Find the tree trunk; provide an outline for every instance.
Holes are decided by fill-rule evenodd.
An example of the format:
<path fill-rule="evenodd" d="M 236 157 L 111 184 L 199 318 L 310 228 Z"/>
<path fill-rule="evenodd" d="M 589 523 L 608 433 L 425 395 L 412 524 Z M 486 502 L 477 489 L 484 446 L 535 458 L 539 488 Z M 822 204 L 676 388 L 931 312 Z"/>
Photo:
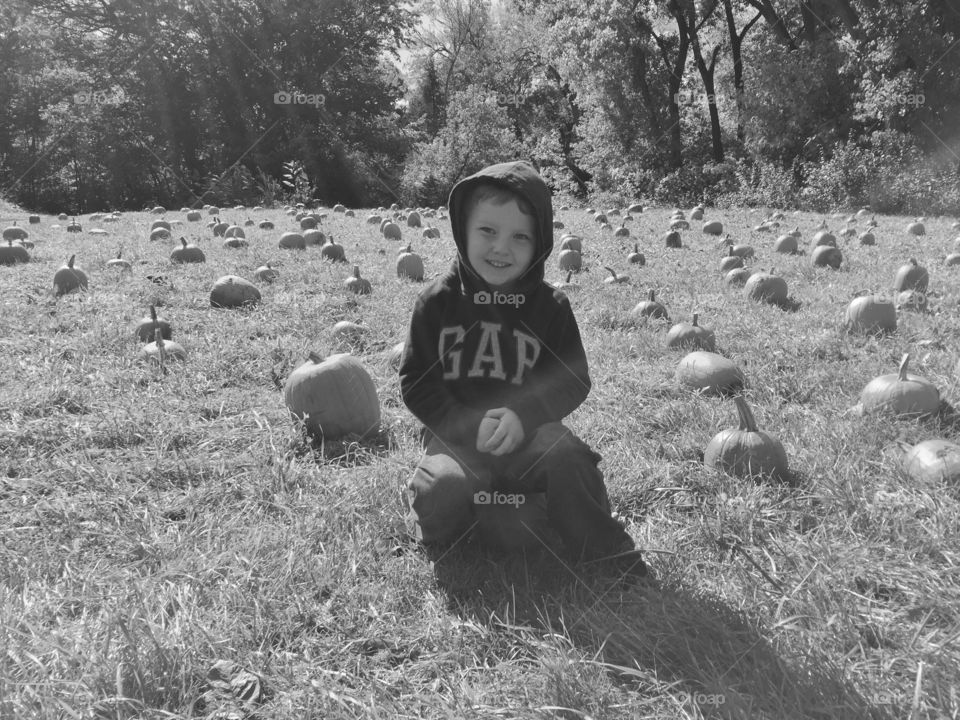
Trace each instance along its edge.
<path fill-rule="evenodd" d="M 744 117 L 745 113 L 745 88 L 743 72 L 742 46 L 744 38 L 754 24 L 763 16 L 759 13 L 745 25 L 742 31 L 738 32 L 732 6 L 732 0 L 723 0 L 726 20 L 731 47 L 731 53 L 733 64 L 735 96 L 737 110 L 736 131 L 737 140 L 741 145 L 745 140 Z"/>
<path fill-rule="evenodd" d="M 715 80 L 716 61 L 719 55 L 720 45 L 715 46 L 709 62 L 704 58 L 699 39 L 699 29 L 692 11 L 687 15 L 683 9 L 677 7 L 676 16 L 679 24 L 688 37 L 693 52 L 696 65 L 700 74 L 707 97 L 710 120 L 713 160 L 718 163 L 723 161 L 724 155 L 720 121 L 716 103 Z"/>

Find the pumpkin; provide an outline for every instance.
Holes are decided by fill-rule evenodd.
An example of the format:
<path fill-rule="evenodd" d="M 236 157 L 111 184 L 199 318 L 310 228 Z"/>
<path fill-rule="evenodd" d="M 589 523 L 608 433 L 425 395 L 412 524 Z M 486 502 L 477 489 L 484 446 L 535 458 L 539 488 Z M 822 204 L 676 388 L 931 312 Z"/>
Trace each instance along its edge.
<path fill-rule="evenodd" d="M 847 307 L 845 325 L 848 332 L 868 334 L 881 334 L 895 331 L 897 327 L 896 307 L 885 297 L 880 295 L 856 297 Z"/>
<path fill-rule="evenodd" d="M 78 290 L 86 290 L 88 285 L 87 275 L 79 267 L 75 267 L 75 255 L 71 255 L 66 265 L 58 269 L 55 274 L 53 281 L 56 295 L 60 296 Z"/>
<path fill-rule="evenodd" d="M 268 220 L 262 220 L 257 225 L 259 229 L 266 230 L 271 230 L 275 228 L 274 223 Z"/>
<path fill-rule="evenodd" d="M 440 237 L 440 232 L 438 228 L 430 226 L 423 229 L 422 234 L 424 238 L 435 239 Z"/>
<path fill-rule="evenodd" d="M 332 262 L 347 262 L 343 246 L 335 242 L 334 238 L 331 234 L 327 239 L 327 241 L 321 248 L 321 257 Z"/>
<path fill-rule="evenodd" d="M 925 227 L 922 221 L 918 218 L 916 221 L 907 225 L 906 230 L 907 234 L 917 236 L 921 236 L 925 235 Z"/>
<path fill-rule="evenodd" d="M 645 257 L 642 252 L 639 251 L 638 243 L 634 243 L 634 250 L 628 254 L 627 259 L 628 263 L 632 264 L 645 265 Z"/>
<path fill-rule="evenodd" d="M 718 236 L 723 233 L 723 224 L 719 221 L 711 221 L 703 224 L 702 227 L 702 233 L 707 234 Z"/>
<path fill-rule="evenodd" d="M 344 205 L 338 203 L 333 206 L 333 212 L 338 213 L 345 213 L 346 209 Z"/>
<path fill-rule="evenodd" d="M 302 233 L 304 241 L 305 247 L 316 246 L 322 246 L 325 244 L 327 237 L 320 229 L 311 229 Z"/>
<path fill-rule="evenodd" d="M 744 296 L 756 301 L 779 305 L 787 301 L 788 289 L 786 281 L 772 273 L 758 272 L 751 275 L 747 280 L 744 286 Z"/>
<path fill-rule="evenodd" d="M 631 214 L 641 214 L 643 211 L 643 206 L 638 203 L 633 203 L 627 207 L 627 212 Z"/>
<path fill-rule="evenodd" d="M 172 227 L 170 223 L 164 220 L 156 220 L 152 223 L 150 228 L 151 232 L 160 228 L 170 231 Z"/>
<path fill-rule="evenodd" d="M 916 289 L 903 290 L 898 295 L 896 304 L 898 309 L 909 310 L 923 312 L 927 310 L 928 304 L 926 294 Z"/>
<path fill-rule="evenodd" d="M 141 348 L 139 355 L 141 359 L 156 361 L 162 367 L 169 361 L 185 361 L 187 356 L 185 349 L 180 344 L 170 340 L 165 340 L 161 330 L 157 328 L 153 341 Z"/>
<path fill-rule="evenodd" d="M 819 230 L 814 236 L 812 241 L 811 250 L 819 246 L 837 247 L 836 239 L 833 234 L 826 230 Z"/>
<path fill-rule="evenodd" d="M 620 238 L 625 237 L 629 237 L 630 233 L 629 229 L 625 227 L 625 221 L 621 223 L 621 224 L 614 233 L 614 236 Z"/>
<path fill-rule="evenodd" d="M 418 282 L 424 281 L 424 265 L 421 256 L 413 251 L 409 243 L 398 256 L 396 264 L 397 276 L 402 279 L 406 278 Z"/>
<path fill-rule="evenodd" d="M 241 277 L 233 275 L 226 275 L 219 278 L 214 284 L 210 293 L 210 303 L 213 308 L 234 308 L 257 305 L 261 300 L 261 293 L 253 284 Z"/>
<path fill-rule="evenodd" d="M 415 228 L 419 228 L 422 226 L 422 222 L 421 217 L 419 213 L 415 211 L 411 211 L 407 216 L 406 221 L 408 227 Z"/>
<path fill-rule="evenodd" d="M 703 206 L 699 206 L 694 207 L 690 214 L 690 220 L 702 221 L 705 209 Z"/>
<path fill-rule="evenodd" d="M 664 234 L 663 240 L 665 247 L 677 249 L 682 247 L 682 242 L 680 233 L 674 230 L 671 230 Z"/>
<path fill-rule="evenodd" d="M 744 264 L 743 258 L 741 256 L 735 255 L 733 247 L 728 247 L 728 251 L 727 256 L 721 259 L 719 266 L 720 271 L 723 275 L 736 268 L 742 268 Z"/>
<path fill-rule="evenodd" d="M 69 233 L 82 233 L 82 226 L 74 219 L 71 223 L 67 225 L 66 230 Z"/>
<path fill-rule="evenodd" d="M 608 220 L 607 215 L 601 212 L 597 212 L 594 216 L 594 221 L 600 225 L 604 224 L 608 224 Z"/>
<path fill-rule="evenodd" d="M 382 227 L 384 219 L 381 215 L 376 214 L 372 214 L 367 216 L 366 221 L 367 224 L 374 224 Z"/>
<path fill-rule="evenodd" d="M 226 235 L 227 230 L 231 227 L 229 223 L 220 221 L 218 217 L 216 222 L 215 222 L 212 228 L 214 236 L 218 236 L 222 237 Z"/>
<path fill-rule="evenodd" d="M 187 211 L 186 218 L 188 222 L 198 222 L 202 220 L 202 212 L 195 210 Z"/>
<path fill-rule="evenodd" d="M 646 300 L 640 302 L 632 309 L 631 314 L 638 317 L 642 317 L 654 319 L 662 319 L 669 320 L 668 314 L 666 308 L 655 299 L 655 293 L 654 289 L 650 289 Z"/>
<path fill-rule="evenodd" d="M 0 245 L 0 265 L 12 265 L 18 263 L 24 263 L 29 262 L 30 258 L 27 248 L 20 244 L 14 244 L 13 239 L 8 239 L 6 245 Z"/>
<path fill-rule="evenodd" d="M 2 235 L 3 240 L 24 240 L 29 236 L 28 232 L 22 228 L 17 226 L 16 221 L 13 221 L 13 225 L 9 226 L 3 230 Z"/>
<path fill-rule="evenodd" d="M 704 451 L 704 464 L 708 467 L 743 479 L 770 479 L 781 483 L 789 479 L 788 462 L 786 452 L 781 442 L 772 434 L 758 430 L 753 414 L 743 395 L 738 395 L 734 397 L 739 419 L 739 427 L 735 429 L 726 429 L 716 434 L 710 441 Z"/>
<path fill-rule="evenodd" d="M 929 280 L 929 274 L 925 267 L 918 264 L 916 258 L 910 258 L 908 262 L 899 268 L 894 281 L 894 288 L 897 292 L 908 290 L 917 290 L 922 293 L 927 291 Z"/>
<path fill-rule="evenodd" d="M 690 348 L 715 352 L 715 335 L 713 331 L 698 325 L 699 314 L 694 313 L 692 317 L 692 323 L 680 322 L 671 327 L 667 335 L 666 344 L 667 348 Z"/>
<path fill-rule="evenodd" d="M 797 254 L 798 250 L 798 244 L 796 236 L 789 234 L 778 236 L 774 244 L 773 248 L 775 252 L 786 254 Z"/>
<path fill-rule="evenodd" d="M 303 422 L 308 431 L 320 434 L 324 440 L 338 440 L 347 435 L 369 436 L 377 431 L 380 423 L 380 407 L 374 382 L 360 361 L 348 353 L 335 354 L 325 359 L 311 351 L 306 362 L 294 370 L 284 384 L 284 399 L 286 407 L 293 416 Z"/>
<path fill-rule="evenodd" d="M 388 220 L 382 227 L 381 231 L 384 238 L 391 240 L 401 240 L 402 235 L 400 227 L 397 223 Z"/>
<path fill-rule="evenodd" d="M 119 249 L 116 257 L 107 261 L 107 267 L 121 270 L 122 271 L 129 271 L 133 269 L 130 262 L 122 258 L 122 249 Z"/>
<path fill-rule="evenodd" d="M 160 227 L 152 230 L 149 236 L 150 241 L 154 241 L 166 239 L 170 237 L 171 233 L 169 229 Z"/>
<path fill-rule="evenodd" d="M 811 261 L 814 266 L 821 267 L 830 267 L 838 270 L 842 262 L 842 251 L 838 248 L 826 245 L 820 245 L 815 247 L 811 255 Z"/>
<path fill-rule="evenodd" d="M 618 275 L 611 267 L 603 266 L 611 275 L 603 280 L 604 283 L 610 285 L 629 283 L 630 281 L 629 277 L 626 276 Z"/>
<path fill-rule="evenodd" d="M 279 272 L 274 268 L 270 262 L 268 262 L 263 266 L 261 266 L 256 269 L 254 274 L 257 279 L 264 282 L 272 282 L 279 277 Z"/>
<path fill-rule="evenodd" d="M 945 263 L 948 266 L 960 265 L 960 253 L 951 253 L 946 256 Z"/>
<path fill-rule="evenodd" d="M 224 237 L 228 238 L 235 237 L 244 238 L 246 237 L 245 232 L 241 226 L 235 225 L 231 225 L 225 230 Z"/>
<path fill-rule="evenodd" d="M 565 226 L 563 222 L 557 219 L 553 220 L 553 228 L 556 230 L 564 229 Z"/>
<path fill-rule="evenodd" d="M 150 305 L 150 315 L 141 319 L 135 327 L 134 332 L 136 338 L 141 342 L 149 342 L 156 338 L 156 334 L 159 329 L 162 338 L 168 340 L 172 338 L 172 327 L 168 321 L 158 316 L 154 305 Z"/>
<path fill-rule="evenodd" d="M 152 208 L 150 212 L 153 214 L 163 214 L 167 211 L 166 210 L 163 206 L 156 206 Z"/>
<path fill-rule="evenodd" d="M 38 224 L 42 221 L 41 220 L 40 216 L 36 214 L 32 214 L 28 216 L 28 220 L 29 224 Z"/>
<path fill-rule="evenodd" d="M 578 253 L 582 253 L 582 237 L 568 233 L 562 236 L 560 241 L 559 250 L 561 251 L 570 249 L 574 250 Z"/>
<path fill-rule="evenodd" d="M 335 339 L 347 342 L 359 342 L 368 331 L 366 327 L 353 322 L 344 320 L 335 323 L 332 330 L 332 334 Z"/>
<path fill-rule="evenodd" d="M 875 235 L 869 231 L 864 231 L 859 237 L 859 244 L 862 246 L 871 246 L 875 245 L 876 241 Z"/>
<path fill-rule="evenodd" d="M 740 244 L 735 244 L 728 233 L 720 244 L 728 246 L 730 255 L 738 256 L 744 258 L 749 258 L 754 257 L 755 254 L 752 246 Z"/>
<path fill-rule="evenodd" d="M 752 275 L 752 270 L 745 267 L 737 267 L 727 272 L 724 278 L 725 285 L 726 284 L 733 287 L 743 287 Z"/>
<path fill-rule="evenodd" d="M 372 291 L 371 283 L 366 279 L 361 277 L 360 273 L 360 269 L 358 265 L 354 265 L 352 276 L 347 279 L 344 284 L 346 288 L 356 294 L 361 295 L 370 294 Z"/>
<path fill-rule="evenodd" d="M 193 244 L 188 244 L 186 238 L 182 237 L 180 239 L 181 245 L 172 251 L 171 256 L 171 260 L 176 263 L 201 263 L 205 262 L 205 256 L 202 250 L 197 246 Z"/>
<path fill-rule="evenodd" d="M 207 212 L 208 210 L 208 215 L 213 216 L 218 216 L 220 213 L 220 208 L 213 206 L 206 206 Z"/>
<path fill-rule="evenodd" d="M 689 222 L 682 218 L 678 218 L 672 220 L 670 224 L 670 229 L 675 231 L 680 230 L 685 230 L 689 229 Z"/>
<path fill-rule="evenodd" d="M 249 243 L 245 238 L 237 237 L 228 237 L 222 244 L 224 248 L 233 249 L 239 249 L 248 247 Z"/>
<path fill-rule="evenodd" d="M 744 374 L 733 361 L 712 351 L 696 350 L 687 354 L 678 364 L 675 377 L 681 385 L 690 389 L 712 395 L 721 395 L 742 390 L 745 380 Z"/>
<path fill-rule="evenodd" d="M 304 236 L 297 232 L 286 232 L 281 235 L 277 246 L 281 249 L 295 249 L 304 250 L 306 246 Z"/>
<path fill-rule="evenodd" d="M 907 373 L 910 354 L 903 354 L 897 374 L 887 374 L 876 377 L 865 386 L 860 397 L 860 403 L 864 413 L 879 413 L 900 416 L 928 416 L 939 411 L 940 397 L 938 389 L 925 378 Z"/>
<path fill-rule="evenodd" d="M 915 482 L 928 483 L 934 483 L 945 482 L 956 483 L 960 482 L 960 445 L 940 438 L 921 442 L 909 449 L 902 458 L 902 466 L 904 470 Z"/>
<path fill-rule="evenodd" d="M 318 227 L 318 222 L 317 218 L 311 215 L 304 215 L 300 220 L 300 229 L 303 231 L 315 229 Z"/>

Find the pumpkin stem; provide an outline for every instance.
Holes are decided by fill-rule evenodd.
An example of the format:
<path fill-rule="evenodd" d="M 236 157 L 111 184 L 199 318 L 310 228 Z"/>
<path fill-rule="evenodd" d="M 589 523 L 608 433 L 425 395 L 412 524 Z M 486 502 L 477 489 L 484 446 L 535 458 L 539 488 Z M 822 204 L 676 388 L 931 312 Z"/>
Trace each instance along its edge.
<path fill-rule="evenodd" d="M 898 380 L 901 382 L 907 381 L 907 371 L 910 354 L 906 352 L 903 356 L 898 369 Z"/>
<path fill-rule="evenodd" d="M 155 330 L 158 326 L 158 318 L 156 310 L 155 305 L 151 304 L 150 307 L 150 314 Z"/>
<path fill-rule="evenodd" d="M 650 289 L 648 296 L 649 301 L 654 302 L 655 300 L 655 293 L 654 289 Z"/>
<path fill-rule="evenodd" d="M 353 277 L 357 279 L 360 279 L 360 270 L 358 265 L 354 265 L 353 272 Z"/>
<path fill-rule="evenodd" d="M 910 258 L 909 261 L 910 264 L 914 266 L 917 266 L 917 260 L 914 258 Z"/>
<path fill-rule="evenodd" d="M 738 413 L 740 422 L 740 430 L 754 433 L 758 431 L 757 425 L 754 416 L 743 395 L 736 395 L 734 399 Z"/>
<path fill-rule="evenodd" d="M 635 253 L 639 253 L 639 250 L 638 243 L 635 243 L 634 251 Z"/>
<path fill-rule="evenodd" d="M 699 314 L 695 312 L 694 311 L 692 318 L 692 324 L 695 328 L 696 327 L 698 326 L 698 322 Z"/>
<path fill-rule="evenodd" d="M 314 351 L 310 351 L 308 354 L 308 359 L 313 362 L 317 364 L 321 363 L 325 359 L 322 355 Z"/>
<path fill-rule="evenodd" d="M 181 237 L 180 239 L 183 248 L 186 248 L 187 244 L 185 237 Z"/>
<path fill-rule="evenodd" d="M 565 282 L 568 283 L 570 283 L 572 276 L 572 271 L 568 271 Z"/>
<path fill-rule="evenodd" d="M 618 278 L 617 273 L 611 268 L 607 266 L 603 266 L 611 275 L 615 280 Z"/>
<path fill-rule="evenodd" d="M 75 255 L 71 255 L 70 259 L 68 261 L 67 266 L 69 269 L 73 269 L 75 260 Z"/>

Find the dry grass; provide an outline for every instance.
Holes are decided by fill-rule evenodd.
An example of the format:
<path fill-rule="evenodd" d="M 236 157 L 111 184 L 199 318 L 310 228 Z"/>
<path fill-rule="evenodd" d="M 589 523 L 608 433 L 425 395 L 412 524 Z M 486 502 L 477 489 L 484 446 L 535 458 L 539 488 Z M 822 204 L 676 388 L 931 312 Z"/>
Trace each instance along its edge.
<path fill-rule="evenodd" d="M 750 232 L 760 215 L 724 212 L 722 218 L 737 241 L 755 245 L 759 268 L 775 267 L 791 287 L 792 310 L 753 304 L 721 281 L 715 240 L 689 230 L 679 251 L 659 241 L 671 209 L 662 207 L 637 218 L 626 241 L 599 230 L 580 208 L 557 215 L 585 238 L 586 266 L 571 296 L 590 361 L 594 390 L 568 424 L 600 453 L 614 506 L 648 556 L 657 579 L 631 586 L 565 563 L 548 552 L 508 557 L 467 543 L 429 553 L 404 538 L 401 488 L 418 460 L 417 424 L 403 407 L 386 351 L 403 337 L 418 285 L 395 279 L 396 249 L 362 219 L 330 214 L 325 224 L 375 287 L 370 297 L 349 298 L 341 286 L 350 269 L 321 262 L 318 250 L 285 254 L 275 241 L 294 221 L 280 211 L 222 213 L 229 220 L 272 218 L 276 231 L 248 229 L 249 249 L 227 250 L 201 225 L 179 226 L 208 252 L 205 266 L 174 266 L 167 260 L 173 243 L 147 240 L 151 214 L 129 213 L 104 236 L 67 235 L 50 216 L 31 228 L 33 262 L 0 269 L 0 536 L 0 718 L 160 718 L 241 716 L 267 718 L 954 718 L 960 715 L 960 494 L 956 487 L 917 484 L 902 474 L 897 457 L 903 444 L 938 436 L 960 441 L 960 426 L 949 404 L 959 402 L 960 270 L 942 264 L 955 235 L 947 218 L 929 220 L 925 238 L 906 237 L 904 218 L 879 218 L 876 248 L 842 243 L 846 263 L 839 271 L 812 269 L 808 256 L 774 256 L 771 236 Z M 788 486 L 759 485 L 716 474 L 702 466 L 702 450 L 715 432 L 736 423 L 733 402 L 683 393 L 671 379 L 680 353 L 665 348 L 666 322 L 637 323 L 628 313 L 651 287 L 676 321 L 696 312 L 748 376 L 747 396 L 762 427 L 778 435 L 788 450 L 795 483 Z M 278 385 L 309 351 L 354 350 L 372 372 L 382 400 L 383 431 L 374 444 L 319 447 L 299 434 L 284 409 Z M 932 313 L 900 313 L 898 332 L 880 339 L 847 336 L 839 327 L 847 302 L 863 292 L 889 292 L 897 267 L 912 255 L 931 270 Z M 913 353 L 912 369 L 940 387 L 945 403 L 939 418 L 921 422 L 863 417 L 849 410 L 870 378 L 893 370 L 903 351 Z M 213 310 L 207 296 L 216 277 L 230 273 L 248 277 L 267 260 L 280 261 L 281 276 L 254 311 Z M 190 357 L 166 372 L 139 362 L 132 326 L 156 302 Z M 444 236 L 431 241 L 406 228 L 432 276 L 445 272 L 453 255 L 448 225 L 438 221 Z M 54 298 L 52 274 L 73 252 L 90 277 L 89 293 Z M 341 318 L 367 325 L 368 337 L 352 349 L 334 343 L 329 329 Z M 219 659 L 251 672 L 231 689 L 211 670 Z M 134 272 L 112 273 L 105 264 L 121 244 Z M 604 264 L 630 275 L 630 285 L 604 286 Z M 809 241 L 822 216 L 789 216 Z M 625 263 L 636 237 L 648 259 L 642 269 Z M 561 279 L 553 258 L 548 277 Z"/>

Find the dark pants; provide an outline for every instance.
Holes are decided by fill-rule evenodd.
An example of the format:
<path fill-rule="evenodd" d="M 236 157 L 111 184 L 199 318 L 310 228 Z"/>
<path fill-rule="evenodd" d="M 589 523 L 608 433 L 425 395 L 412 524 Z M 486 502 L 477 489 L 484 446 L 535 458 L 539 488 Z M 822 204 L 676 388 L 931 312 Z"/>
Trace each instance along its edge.
<path fill-rule="evenodd" d="M 443 542 L 459 538 L 476 526 L 485 541 L 508 548 L 536 545 L 545 541 L 548 526 L 560 537 L 569 552 L 579 558 L 599 557 L 634 547 L 633 541 L 620 524 L 611 517 L 603 476 L 597 465 L 602 458 L 562 424 L 555 422 L 540 426 L 529 441 L 515 451 L 499 457 L 477 451 L 474 447 L 451 447 L 428 432 L 424 455 L 408 485 L 409 508 L 408 523 L 419 539 L 425 542 Z"/>

